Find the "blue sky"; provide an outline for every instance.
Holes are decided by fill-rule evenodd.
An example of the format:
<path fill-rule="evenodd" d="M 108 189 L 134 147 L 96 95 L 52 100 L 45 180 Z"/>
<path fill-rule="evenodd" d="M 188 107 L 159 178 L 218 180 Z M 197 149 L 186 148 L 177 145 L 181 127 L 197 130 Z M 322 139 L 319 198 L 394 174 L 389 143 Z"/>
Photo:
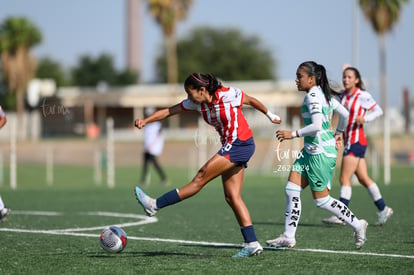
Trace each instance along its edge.
<path fill-rule="evenodd" d="M 326 66 L 329 79 L 341 84 L 341 68 L 344 63 L 349 63 L 358 67 L 368 87 L 368 91 L 379 101 L 379 52 L 378 39 L 368 22 L 364 19 L 359 7 L 357 11 L 358 32 L 357 63 L 353 59 L 354 1 L 332 0 L 299 0 L 295 1 L 241 0 L 195 0 L 186 20 L 179 23 L 177 37 L 183 37 L 194 27 L 207 25 L 218 28 L 233 27 L 240 29 L 244 35 L 258 35 L 265 47 L 271 50 L 278 63 L 277 74 L 281 80 L 294 81 L 297 65 L 304 61 L 313 60 Z M 75 66 L 80 55 L 89 54 L 95 56 L 105 53 L 113 55 L 117 68 L 125 67 L 125 2 L 118 0 L 75 0 L 67 1 L 45 0 L 0 0 L 0 23 L 8 16 L 24 16 L 30 19 L 43 33 L 43 42 L 33 50 L 37 57 L 49 56 L 67 67 Z M 410 2 L 404 6 L 400 20 L 391 32 L 387 34 L 387 87 L 390 106 L 402 107 L 402 90 L 407 87 L 411 92 L 411 101 L 414 94 L 414 78 L 411 71 L 414 58 L 413 50 L 414 4 Z M 162 49 L 163 36 L 160 29 L 149 15 L 145 13 L 146 7 L 142 3 L 142 80 L 148 82 L 154 79 L 154 59 Z"/>

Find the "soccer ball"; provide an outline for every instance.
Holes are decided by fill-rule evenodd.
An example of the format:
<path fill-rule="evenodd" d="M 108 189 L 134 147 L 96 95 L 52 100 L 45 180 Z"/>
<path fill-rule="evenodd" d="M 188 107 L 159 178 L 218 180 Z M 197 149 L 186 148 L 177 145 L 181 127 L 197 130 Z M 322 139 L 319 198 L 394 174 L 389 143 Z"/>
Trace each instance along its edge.
<path fill-rule="evenodd" d="M 106 251 L 112 253 L 118 253 L 122 251 L 126 247 L 127 243 L 127 236 L 125 232 L 120 227 L 114 226 L 111 226 L 104 228 L 100 236 L 100 246 Z"/>

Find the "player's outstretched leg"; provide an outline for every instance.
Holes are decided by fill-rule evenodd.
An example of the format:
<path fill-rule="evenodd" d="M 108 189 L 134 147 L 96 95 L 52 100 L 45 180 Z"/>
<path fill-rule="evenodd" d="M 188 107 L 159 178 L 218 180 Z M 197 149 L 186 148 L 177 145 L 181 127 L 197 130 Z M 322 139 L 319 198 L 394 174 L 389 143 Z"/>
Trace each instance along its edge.
<path fill-rule="evenodd" d="M 342 221 L 349 225 L 354 229 L 355 237 L 355 246 L 358 250 L 365 244 L 366 240 L 366 232 L 368 224 L 364 219 L 358 219 L 352 211 L 345 204 L 340 201 L 335 199 L 328 195 L 328 196 L 322 198 L 314 199 L 316 205 L 320 208 L 325 210 L 338 217 Z"/>

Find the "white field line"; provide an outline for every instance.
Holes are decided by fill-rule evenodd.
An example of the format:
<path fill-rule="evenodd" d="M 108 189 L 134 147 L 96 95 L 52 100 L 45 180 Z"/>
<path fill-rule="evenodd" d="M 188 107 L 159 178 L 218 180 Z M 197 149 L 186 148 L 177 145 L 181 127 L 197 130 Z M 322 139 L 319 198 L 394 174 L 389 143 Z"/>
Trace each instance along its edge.
<path fill-rule="evenodd" d="M 118 224 L 112 224 L 112 225 L 120 227 L 128 227 L 142 225 L 152 223 L 154 223 L 158 221 L 158 219 L 154 217 L 150 217 L 142 215 L 134 214 L 121 213 L 111 212 L 85 212 L 87 213 L 80 213 L 92 216 L 99 216 L 120 217 L 128 218 L 141 219 L 139 220 L 141 221 Z M 61 232 L 76 232 L 85 231 L 100 230 L 107 226 L 95 226 L 97 227 L 79 228 L 73 228 L 57 230 L 52 230 L 50 231 Z"/>
<path fill-rule="evenodd" d="M 327 253 L 330 254 L 341 254 L 356 255 L 375 256 L 384 257 L 403 258 L 414 259 L 414 255 L 409 255 L 393 254 L 389 254 L 373 253 L 369 252 L 349 251 L 330 250 L 320 249 L 313 249 L 305 248 L 301 249 L 295 248 L 291 250 L 293 250 L 307 252 Z M 280 250 L 282 249 L 272 248 L 266 248 L 264 249 L 275 250 Z"/>
<path fill-rule="evenodd" d="M 51 211 L 27 211 L 17 210 L 13 210 L 12 212 L 14 216 L 14 214 L 23 215 L 32 215 L 49 216 L 58 216 L 62 215 L 62 213 Z"/>
<path fill-rule="evenodd" d="M 154 217 L 149 217 L 145 215 L 133 214 L 128 213 L 108 212 L 104 212 L 98 211 L 100 212 L 84 212 L 79 214 L 83 215 L 96 216 L 101 216 L 118 217 L 139 219 L 139 221 L 119 224 L 110 224 L 119 227 L 128 227 L 141 225 L 158 222 L 158 219 Z M 75 232 L 86 231 L 99 230 L 111 225 L 100 225 L 100 226 L 81 228 L 56 229 L 48 230 L 42 230 L 40 231 L 63 232 Z M 17 210 L 12 212 L 13 214 L 24 215 L 36 215 L 49 216 L 53 216 L 64 215 L 58 212 L 40 211 L 21 211 Z"/>
<path fill-rule="evenodd" d="M 0 231 L 6 232 L 25 233 L 74 236 L 99 238 L 99 234 L 75 233 L 78 231 L 82 231 L 99 230 L 106 226 L 96 227 L 81 228 L 54 230 L 33 230 L 27 229 L 5 228 L 0 227 Z M 298 248 L 288 249 L 294 251 L 335 254 L 346 254 L 350 255 L 373 256 L 381 257 L 402 258 L 414 259 L 414 255 L 386 254 L 355 251 L 343 251 L 319 249 Z M 128 236 L 128 240 L 150 241 L 174 243 L 220 247 L 242 247 L 241 244 L 222 243 L 212 242 L 171 239 L 167 239 L 143 237 Z M 149 217 L 141 215 L 109 212 L 86 212 L 87 215 L 109 216 L 120 217 L 128 217 L 142 219 L 142 221 L 120 224 L 116 225 L 122 227 L 139 225 L 157 222 L 158 220 L 154 217 Z M 13 211 L 13 214 L 34 215 L 41 215 L 42 211 Z M 288 250 L 285 248 L 278 249 L 276 248 L 263 248 L 267 250 Z M 60 214 L 56 212 L 44 212 L 45 215 L 53 215 L 49 213 L 55 213 Z"/>

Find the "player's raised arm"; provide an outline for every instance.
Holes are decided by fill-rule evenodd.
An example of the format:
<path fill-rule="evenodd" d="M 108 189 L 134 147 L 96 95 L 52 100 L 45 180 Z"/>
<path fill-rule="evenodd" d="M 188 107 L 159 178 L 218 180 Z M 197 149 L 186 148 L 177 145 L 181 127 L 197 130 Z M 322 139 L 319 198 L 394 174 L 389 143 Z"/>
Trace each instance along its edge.
<path fill-rule="evenodd" d="M 135 120 L 135 124 L 134 124 L 138 129 L 142 129 L 146 124 L 151 122 L 158 121 L 162 120 L 170 116 L 180 113 L 182 110 L 180 104 L 177 104 L 170 107 L 159 110 L 155 112 L 151 115 L 144 119 L 138 118 Z"/>
<path fill-rule="evenodd" d="M 270 111 L 268 109 L 262 102 L 255 98 L 250 96 L 245 93 L 244 92 L 243 100 L 243 104 L 245 104 L 249 105 L 265 114 L 270 120 L 270 121 L 274 123 L 279 124 L 282 122 L 280 117 L 278 115 L 274 114 Z"/>

